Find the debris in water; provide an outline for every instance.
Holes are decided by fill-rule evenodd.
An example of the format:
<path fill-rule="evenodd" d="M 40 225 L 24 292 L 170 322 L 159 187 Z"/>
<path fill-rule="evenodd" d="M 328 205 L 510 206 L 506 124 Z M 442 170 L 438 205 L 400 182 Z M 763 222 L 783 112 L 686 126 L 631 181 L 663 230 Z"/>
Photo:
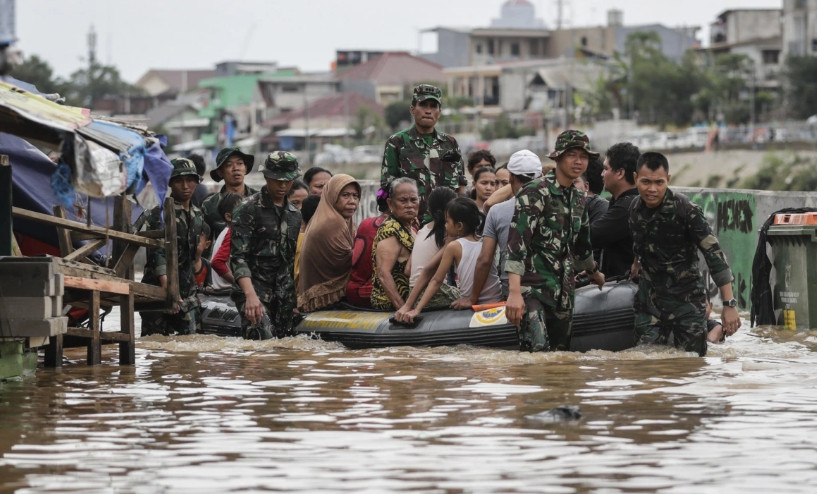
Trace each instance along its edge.
<path fill-rule="evenodd" d="M 582 415 L 580 411 L 580 407 L 575 405 L 562 405 L 541 413 L 526 416 L 526 418 L 545 422 L 556 422 L 574 420 L 582 419 Z"/>

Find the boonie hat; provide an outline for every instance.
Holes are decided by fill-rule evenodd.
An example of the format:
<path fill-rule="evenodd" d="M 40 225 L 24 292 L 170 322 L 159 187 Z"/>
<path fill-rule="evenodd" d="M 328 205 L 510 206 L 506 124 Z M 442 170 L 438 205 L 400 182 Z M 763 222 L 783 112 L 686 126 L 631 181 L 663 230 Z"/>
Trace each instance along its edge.
<path fill-rule="evenodd" d="M 438 87 L 428 84 L 420 84 L 413 89 L 413 98 L 418 103 L 431 99 L 437 101 L 442 107 L 442 100 L 441 102 L 442 92 Z"/>
<path fill-rule="evenodd" d="M 529 150 L 525 149 L 516 152 L 512 154 L 508 163 L 507 168 L 511 174 L 519 176 L 525 176 L 534 179 L 542 177 L 542 164 L 540 158 L 534 153 Z"/>
<path fill-rule="evenodd" d="M 294 180 L 301 174 L 297 158 L 291 153 L 283 151 L 274 151 L 268 155 L 265 161 L 263 170 L 262 171 L 264 176 L 275 180 L 288 181 Z"/>
<path fill-rule="evenodd" d="M 240 156 L 244 162 L 248 174 L 250 173 L 253 167 L 254 159 L 253 155 L 244 153 L 236 146 L 223 148 L 217 155 L 215 169 L 210 171 L 210 176 L 214 181 L 218 182 L 223 179 L 217 174 L 217 170 L 225 163 L 228 158 L 234 155 Z"/>
<path fill-rule="evenodd" d="M 599 153 L 591 150 L 589 139 L 584 132 L 577 130 L 566 130 L 559 134 L 556 141 L 555 150 L 549 154 L 549 158 L 555 160 L 570 149 L 577 148 L 583 149 L 589 154 L 591 158 L 599 158 Z"/>
<path fill-rule="evenodd" d="M 198 174 L 195 164 L 192 160 L 185 158 L 177 158 L 170 161 L 173 167 L 170 177 L 171 180 L 176 177 L 188 175 L 192 175 L 196 177 L 197 182 L 200 182 L 201 178 Z"/>

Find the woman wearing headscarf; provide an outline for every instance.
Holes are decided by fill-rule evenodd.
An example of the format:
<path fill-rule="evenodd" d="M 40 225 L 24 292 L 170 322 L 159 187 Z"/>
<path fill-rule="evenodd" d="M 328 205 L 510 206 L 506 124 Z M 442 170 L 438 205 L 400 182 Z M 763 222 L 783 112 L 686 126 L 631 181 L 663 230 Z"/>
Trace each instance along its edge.
<path fill-rule="evenodd" d="M 352 266 L 352 255 L 354 244 L 355 227 L 353 223 L 353 217 L 359 205 L 361 190 L 359 183 L 352 176 L 340 174 L 331 178 L 324 189 L 318 207 L 305 232 L 300 260 L 300 272 L 298 290 L 298 307 L 301 312 L 311 312 L 331 305 L 343 299 Z"/>

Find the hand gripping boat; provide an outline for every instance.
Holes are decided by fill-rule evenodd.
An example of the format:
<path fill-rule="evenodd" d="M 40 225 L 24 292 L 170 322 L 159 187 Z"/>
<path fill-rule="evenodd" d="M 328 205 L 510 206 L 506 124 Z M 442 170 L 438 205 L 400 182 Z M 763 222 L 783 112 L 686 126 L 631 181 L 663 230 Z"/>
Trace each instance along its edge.
<path fill-rule="evenodd" d="M 471 310 L 446 310 L 423 312 L 421 320 L 412 328 L 389 321 L 394 313 L 358 309 L 349 305 L 348 309 L 316 311 L 307 315 L 295 328 L 295 332 L 328 341 L 337 341 L 350 348 L 369 348 L 395 346 L 439 346 L 465 344 L 493 348 L 518 349 L 516 327 L 508 323 L 503 306 L 475 312 Z M 577 289 L 576 294 L 571 351 L 585 351 L 595 349 L 616 351 L 634 347 L 633 318 L 633 299 L 638 287 L 630 281 L 608 282 L 601 291 L 594 285 Z M 247 337 L 253 339 L 264 339 L 272 336 L 270 329 L 262 326 L 251 328 L 248 335 L 242 335 L 240 316 L 228 296 L 209 297 L 203 304 L 202 324 L 204 333 Z"/>

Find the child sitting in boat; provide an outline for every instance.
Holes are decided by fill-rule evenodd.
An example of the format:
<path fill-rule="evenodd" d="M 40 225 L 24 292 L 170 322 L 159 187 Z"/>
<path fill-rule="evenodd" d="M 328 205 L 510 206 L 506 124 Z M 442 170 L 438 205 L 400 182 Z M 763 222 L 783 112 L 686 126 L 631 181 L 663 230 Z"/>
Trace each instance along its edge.
<path fill-rule="evenodd" d="M 447 203 L 445 220 L 446 233 L 453 239 L 423 270 L 415 288 L 404 305 L 395 314 L 395 318 L 398 322 L 413 323 L 414 319 L 431 300 L 443 284 L 451 266 L 455 265 L 461 296 L 470 298 L 476 261 L 482 247 L 481 240 L 475 235 L 483 219 L 475 202 L 467 198 L 459 197 Z M 479 297 L 479 304 L 495 303 L 501 300 L 501 292 L 499 278 L 492 269 Z M 427 284 L 427 288 L 422 290 Z"/>
<path fill-rule="evenodd" d="M 206 288 L 212 285 L 212 272 L 210 262 L 202 255 L 211 245 L 210 235 L 211 233 L 208 223 L 203 223 L 201 232 L 197 246 L 193 263 L 193 267 L 195 283 L 198 288 Z"/>
<path fill-rule="evenodd" d="M 235 193 L 226 193 L 218 203 L 217 210 L 220 216 L 225 221 L 226 226 L 218 236 L 213 247 L 210 262 L 212 269 L 212 287 L 216 290 L 223 290 L 230 289 L 234 281 L 231 269 L 229 264 L 231 239 L 232 212 L 237 204 L 243 199 L 242 195 Z"/>

